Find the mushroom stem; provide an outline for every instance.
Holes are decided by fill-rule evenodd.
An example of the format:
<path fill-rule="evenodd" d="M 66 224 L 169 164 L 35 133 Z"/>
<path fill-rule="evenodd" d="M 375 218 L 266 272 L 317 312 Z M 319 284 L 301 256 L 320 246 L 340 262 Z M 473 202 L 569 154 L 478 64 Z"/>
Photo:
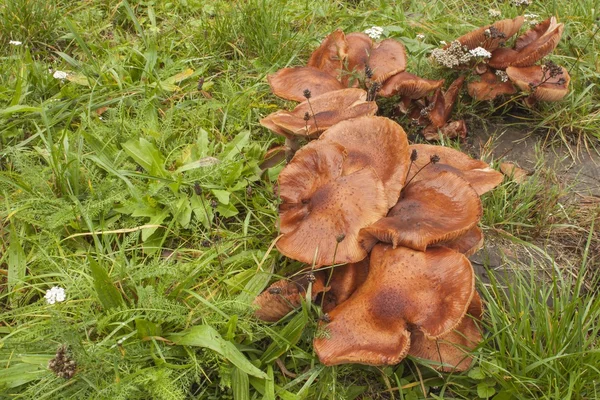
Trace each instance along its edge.
<path fill-rule="evenodd" d="M 291 137 L 287 136 L 285 140 L 285 144 L 286 150 L 285 148 L 286 162 L 292 161 L 291 160 L 296 152 L 301 146 L 300 141 L 298 137 Z"/>

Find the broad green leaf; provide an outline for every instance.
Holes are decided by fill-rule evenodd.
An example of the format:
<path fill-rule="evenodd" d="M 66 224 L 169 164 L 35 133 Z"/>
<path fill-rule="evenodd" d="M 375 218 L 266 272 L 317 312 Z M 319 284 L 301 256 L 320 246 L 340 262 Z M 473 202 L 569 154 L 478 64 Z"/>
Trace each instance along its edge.
<path fill-rule="evenodd" d="M 225 205 L 221 204 L 218 205 L 216 211 L 222 216 L 226 218 L 228 218 L 237 215 L 239 212 L 235 206 L 230 203 L 230 204 Z"/>
<path fill-rule="evenodd" d="M 88 256 L 88 260 L 90 267 L 95 289 L 99 299 L 104 309 L 118 308 L 124 304 L 121 294 L 113 284 L 108 274 L 104 268 L 98 264 L 96 260 L 90 256 Z"/>
<path fill-rule="evenodd" d="M 180 83 L 194 74 L 194 70 L 192 69 L 187 69 L 183 71 L 164 80 L 160 83 L 169 84 L 173 84 Z"/>
<path fill-rule="evenodd" d="M 164 164 L 165 160 L 163 156 L 155 146 L 150 142 L 143 138 L 139 138 L 138 140 L 132 139 L 122 144 L 123 150 L 139 164 L 144 170 L 153 175 L 161 177 L 167 177 L 168 175 L 164 168 Z"/>
<path fill-rule="evenodd" d="M 230 204 L 230 195 L 231 193 L 225 190 L 212 189 L 211 191 L 213 194 L 221 204 L 226 205 Z"/>
<path fill-rule="evenodd" d="M 35 380 L 41 379 L 46 374 L 48 374 L 48 370 L 39 366 L 40 365 L 26 363 L 12 364 L 9 368 L 0 369 L 0 389 L 5 389 L 14 388 Z"/>
<path fill-rule="evenodd" d="M 267 370 L 268 380 L 264 381 L 265 383 L 264 391 L 263 396 L 263 400 L 275 400 L 275 384 L 272 365 L 268 365 Z"/>
<path fill-rule="evenodd" d="M 299 396 L 284 389 L 277 385 L 273 385 L 275 389 L 276 398 L 283 400 L 302 400 L 304 397 Z M 270 382 L 266 380 L 263 380 L 252 377 L 249 378 L 250 383 L 258 392 L 264 396 L 267 396 L 266 388 L 270 385 Z M 264 399 L 270 399 L 270 397 L 264 397 Z"/>
<path fill-rule="evenodd" d="M 190 200 L 188 198 L 185 194 L 181 194 L 179 199 L 176 205 L 176 209 L 174 213 L 177 220 L 181 227 L 187 228 L 191 219 L 192 212 L 192 208 L 190 204 Z"/>
<path fill-rule="evenodd" d="M 81 74 L 70 74 L 67 76 L 67 80 L 76 84 L 83 86 L 89 87 L 90 85 L 88 79 L 85 75 Z"/>
<path fill-rule="evenodd" d="M 486 375 L 485 374 L 480 367 L 474 367 L 468 372 L 468 376 L 473 379 L 480 380 L 485 379 Z"/>
<path fill-rule="evenodd" d="M 206 200 L 195 194 L 194 193 L 190 199 L 190 204 L 195 217 L 206 229 L 210 228 L 214 215 L 212 207 L 206 204 Z"/>
<path fill-rule="evenodd" d="M 200 159 L 195 161 L 190 162 L 178 168 L 175 172 L 179 173 L 187 171 L 194 169 L 206 167 L 216 165 L 214 164 L 220 163 L 218 159 L 214 157 L 204 157 Z"/>
<path fill-rule="evenodd" d="M 250 131 L 242 131 L 231 140 L 224 148 L 222 154 L 222 160 L 230 160 L 242 152 L 242 149 L 249 143 L 250 137 Z"/>
<path fill-rule="evenodd" d="M 4 109 L 0 109 L 0 116 L 9 115 L 9 114 L 18 113 L 31 113 L 40 112 L 41 108 L 37 107 L 22 105 L 13 105 L 15 106 L 11 106 Z"/>
<path fill-rule="evenodd" d="M 308 315 L 304 312 L 300 312 L 285 326 L 273 341 L 263 354 L 260 360 L 263 365 L 272 363 L 274 361 L 296 344 L 300 338 L 302 333 L 308 322 Z"/>
<path fill-rule="evenodd" d="M 482 382 L 477 385 L 477 393 L 480 398 L 485 399 L 492 397 L 495 393 L 496 391 L 494 387 L 489 387 L 486 383 Z"/>
<path fill-rule="evenodd" d="M 222 338 L 220 334 L 215 329 L 208 325 L 199 325 L 193 327 L 185 332 L 180 334 L 171 335 L 169 339 L 178 345 L 195 346 L 207 348 L 212 350 L 221 355 L 245 373 L 259 378 L 266 379 L 267 375 L 252 364 L 234 344 Z"/>
<path fill-rule="evenodd" d="M 147 337 L 156 336 L 162 336 L 162 330 L 160 326 L 152 322 L 138 317 L 135 321 L 138 339 L 143 339 Z"/>
<path fill-rule="evenodd" d="M 249 383 L 248 374 L 236 367 L 234 367 L 232 373 L 232 382 L 233 396 L 234 400 L 250 400 Z"/>
<path fill-rule="evenodd" d="M 271 267 L 269 271 L 260 271 L 254 274 L 254 275 L 248 282 L 245 286 L 241 293 L 236 297 L 236 302 L 243 304 L 251 304 L 255 297 L 261 293 L 266 287 L 272 275 L 274 263 L 271 263 Z"/>
<path fill-rule="evenodd" d="M 26 275 L 26 257 L 23 249 L 21 245 L 19 237 L 13 224 L 11 224 L 9 240 L 10 242 L 8 250 L 8 276 L 7 280 L 9 292 L 16 288 L 20 287 L 24 280 Z"/>

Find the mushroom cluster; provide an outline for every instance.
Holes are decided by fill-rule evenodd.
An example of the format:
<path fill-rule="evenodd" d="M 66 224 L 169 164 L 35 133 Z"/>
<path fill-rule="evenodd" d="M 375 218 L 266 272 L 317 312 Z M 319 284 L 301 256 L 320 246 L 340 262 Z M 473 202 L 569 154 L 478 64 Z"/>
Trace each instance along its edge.
<path fill-rule="evenodd" d="M 506 42 L 520 30 L 525 18 L 520 16 L 513 19 L 500 20 L 490 25 L 479 28 L 460 37 L 443 49 L 436 49 L 432 55 L 439 64 L 459 69 L 471 68 L 479 75 L 479 79 L 468 83 L 467 88 L 469 95 L 478 100 L 492 100 L 501 95 L 512 95 L 519 89 L 528 94 L 525 100 L 526 104 L 531 106 L 537 101 L 559 101 L 567 94 L 570 77 L 566 70 L 550 61 L 537 66 L 536 64 L 556 48 L 564 30 L 564 25 L 558 22 L 554 16 L 534 26 L 516 39 L 512 48 L 505 47 Z M 450 51 L 457 51 L 470 56 L 453 64 Z"/>
<path fill-rule="evenodd" d="M 319 299 L 326 317 L 321 322 L 321 332 L 314 340 L 315 351 L 323 364 L 359 363 L 370 365 L 389 365 L 398 363 L 408 355 L 430 360 L 441 370 L 465 370 L 471 364 L 470 352 L 482 338 L 475 321 L 482 317 L 482 304 L 474 286 L 474 271 L 467 257 L 482 245 L 483 235 L 477 225 L 482 214 L 481 195 L 502 182 L 502 175 L 489 167 L 486 163 L 449 148 L 423 144 L 409 145 L 404 130 L 396 123 L 384 117 L 364 116 L 336 123 L 298 151 L 279 175 L 278 184 L 281 201 L 279 210 L 281 236 L 275 245 L 283 255 L 306 264 L 306 270 L 293 279 L 276 282 L 255 300 L 257 317 L 267 321 L 277 321 L 300 304 L 309 284 L 313 299 Z"/>
<path fill-rule="evenodd" d="M 301 102 L 293 111 L 279 110 L 269 115 L 260 121 L 263 126 L 286 138 L 285 150 L 289 159 L 300 146 L 301 139 L 315 139 L 324 131 L 338 122 L 362 116 L 375 115 L 378 109 L 374 100 L 377 95 L 388 97 L 399 95 L 408 100 L 421 98 L 442 86 L 443 80 L 434 81 L 421 78 L 406 71 L 407 58 L 403 44 L 393 39 L 386 39 L 376 43 L 365 33 L 357 32 L 346 34 L 338 29 L 326 37 L 321 44 L 311 55 L 306 66 L 281 69 L 274 74 L 267 76 L 273 94 L 281 98 Z"/>

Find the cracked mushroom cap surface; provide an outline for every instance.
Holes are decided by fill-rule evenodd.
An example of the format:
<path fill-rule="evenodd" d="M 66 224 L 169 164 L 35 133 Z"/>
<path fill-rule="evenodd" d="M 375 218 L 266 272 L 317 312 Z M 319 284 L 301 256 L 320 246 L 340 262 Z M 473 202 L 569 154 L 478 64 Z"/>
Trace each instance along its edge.
<path fill-rule="evenodd" d="M 429 338 L 436 338 L 448 333 L 459 325 L 466 313 L 474 292 L 474 274 L 470 262 L 461 254 L 445 248 L 433 248 L 424 253 L 401 247 L 394 249 L 388 245 L 378 244 L 372 249 L 369 271 L 366 281 L 349 298 L 330 313 L 330 322 L 322 327 L 326 333 L 314 339 L 314 349 L 324 365 L 334 365 L 346 363 L 358 363 L 370 365 L 392 365 L 398 363 L 408 354 L 411 343 L 410 327 L 418 328 Z"/>
<path fill-rule="evenodd" d="M 335 77 L 324 71 L 313 67 L 295 67 L 293 68 L 285 68 L 281 69 L 274 74 L 268 75 L 267 79 L 271 87 L 272 92 L 277 96 L 284 99 L 301 102 L 305 101 L 304 91 L 307 89 L 311 92 L 311 96 L 315 97 L 334 90 L 344 89 L 344 86 Z"/>
<path fill-rule="evenodd" d="M 340 122 L 322 134 L 320 140 L 334 142 L 344 146 L 347 152 L 347 158 L 344 165 L 344 176 L 369 166 L 373 168 L 383 183 L 389 208 L 395 205 L 403 187 L 410 163 L 409 145 L 406 134 L 400 125 L 385 117 L 368 116 Z"/>
<path fill-rule="evenodd" d="M 343 64 L 344 59 L 348 56 L 348 45 L 343 30 L 337 29 L 326 37 L 321 44 L 311 55 L 306 66 L 316 68 L 329 74 L 337 79 L 339 77 Z"/>
<path fill-rule="evenodd" d="M 466 371 L 471 365 L 473 360 L 470 353 L 482 341 L 482 334 L 477 322 L 481 320 L 483 315 L 483 304 L 480 295 L 475 291 L 474 295 L 466 315 L 458 326 L 452 331 L 443 336 L 438 339 L 429 339 L 421 332 L 417 330 L 411 332 L 411 346 L 409 350 L 409 355 L 434 362 L 434 367 L 439 370 L 444 372 L 459 371 Z"/>
<path fill-rule="evenodd" d="M 299 136 L 315 138 L 322 132 L 341 121 L 367 115 L 374 115 L 378 108 L 376 102 L 367 100 L 367 91 L 356 88 L 351 88 L 327 92 L 315 97 L 311 97 L 310 102 L 304 101 L 296 106 L 293 111 L 279 110 L 260 120 L 261 125 L 280 135 L 288 137 L 293 136 Z M 309 119 L 305 119 L 307 112 Z"/>
<path fill-rule="evenodd" d="M 299 150 L 291 161 L 281 172 L 278 179 L 281 202 L 279 209 L 280 213 L 280 230 L 283 235 L 277 242 L 276 246 L 281 253 L 290 258 L 312 265 L 314 259 L 315 267 L 337 263 L 359 262 L 367 256 L 367 251 L 359 242 L 358 237 L 360 229 L 371 224 L 384 216 L 389 209 L 383 184 L 374 169 L 369 166 L 346 175 L 342 174 L 344 162 L 347 156 L 346 148 L 336 143 L 319 140 L 310 143 Z"/>
<path fill-rule="evenodd" d="M 519 31 L 524 21 L 524 16 L 519 16 L 513 19 L 504 19 L 487 26 L 481 27 L 462 36 L 457 39 L 462 45 L 466 46 L 470 50 L 479 47 L 483 48 L 490 52 L 496 50 L 502 43 L 507 41 L 511 37 Z"/>
<path fill-rule="evenodd" d="M 550 102 L 562 100 L 568 92 L 568 88 L 570 81 L 570 77 L 567 70 L 563 67 L 556 67 L 560 68 L 560 74 L 553 77 L 549 76 L 549 72 L 545 66 L 538 65 L 529 67 L 508 67 L 506 72 L 510 80 L 522 90 L 529 93 L 532 98 L 539 101 L 546 101 Z"/>
<path fill-rule="evenodd" d="M 494 170 L 484 161 L 474 159 L 462 152 L 448 147 L 442 146 L 423 144 L 416 144 L 408 146 L 410 151 L 417 150 L 417 159 L 414 163 L 407 177 L 407 181 L 413 179 L 412 182 L 429 179 L 441 170 L 447 170 L 455 173 L 467 180 L 480 196 L 494 188 L 502 182 L 504 178 L 502 173 Z M 434 165 L 429 165 L 423 168 L 435 154 L 439 157 L 439 162 Z M 420 171 L 416 177 L 415 176 L 420 169 Z"/>
<path fill-rule="evenodd" d="M 407 60 L 404 45 L 394 39 L 387 39 L 375 44 L 372 49 L 367 63 L 373 72 L 372 80 L 375 82 L 382 83 L 392 76 L 404 71 L 406 68 Z"/>
<path fill-rule="evenodd" d="M 424 79 L 405 71 L 392 76 L 386 80 L 378 94 L 383 97 L 390 97 L 396 95 L 400 95 L 407 98 L 414 99 L 418 99 L 426 96 L 430 92 L 440 88 L 444 82 L 444 80 L 432 80 Z"/>
<path fill-rule="evenodd" d="M 477 225 L 482 213 L 481 201 L 477 193 L 466 180 L 449 171 L 442 171 L 431 179 L 409 183 L 403 191 L 400 199 L 396 205 L 389 211 L 388 216 L 361 230 L 362 241 L 367 248 L 375 239 L 387 243 L 391 243 L 393 247 L 404 246 L 415 250 L 424 251 L 428 246 L 441 242 L 453 240 Z"/>
<path fill-rule="evenodd" d="M 502 82 L 501 78 L 493 72 L 489 71 L 481 75 L 479 81 L 472 81 L 467 86 L 467 90 L 470 96 L 479 101 L 492 100 L 499 96 L 516 93 L 516 89 L 510 81 Z"/>

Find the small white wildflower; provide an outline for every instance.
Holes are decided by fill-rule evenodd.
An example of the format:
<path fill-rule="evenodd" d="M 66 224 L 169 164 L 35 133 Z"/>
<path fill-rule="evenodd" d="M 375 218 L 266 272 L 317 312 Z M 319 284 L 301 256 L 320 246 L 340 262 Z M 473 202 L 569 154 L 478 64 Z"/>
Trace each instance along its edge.
<path fill-rule="evenodd" d="M 57 302 L 63 302 L 66 298 L 66 296 L 64 288 L 58 287 L 57 285 L 46 291 L 45 298 L 48 304 L 54 304 Z"/>
<path fill-rule="evenodd" d="M 489 16 L 493 18 L 500 17 L 501 15 L 501 11 L 496 9 L 489 9 L 488 12 Z"/>
<path fill-rule="evenodd" d="M 447 46 L 447 42 L 443 40 L 439 42 L 441 43 L 440 44 L 445 46 L 446 44 Z"/>
<path fill-rule="evenodd" d="M 531 4 L 531 0 L 512 0 L 512 4 L 515 6 L 527 6 Z"/>
<path fill-rule="evenodd" d="M 10 45 L 18 46 L 22 45 L 22 42 L 21 41 L 11 40 L 9 42 Z"/>
<path fill-rule="evenodd" d="M 491 58 L 491 53 L 485 49 L 481 47 L 478 47 L 476 48 L 468 51 L 474 57 Z"/>
<path fill-rule="evenodd" d="M 379 39 L 383 32 L 383 28 L 376 26 L 374 26 L 364 31 L 365 35 L 366 34 L 373 39 Z"/>
<path fill-rule="evenodd" d="M 525 21 L 526 20 L 534 19 L 539 17 L 539 15 L 532 13 L 528 13 L 524 14 Z"/>
<path fill-rule="evenodd" d="M 65 79 L 68 77 L 68 73 L 63 71 L 57 70 L 55 72 L 54 70 L 53 77 L 56 79 L 64 80 Z"/>
<path fill-rule="evenodd" d="M 461 65 L 468 64 L 471 60 L 473 56 L 469 51 L 467 47 L 462 45 L 459 41 L 454 41 L 445 49 L 434 49 L 431 53 L 433 60 L 439 64 L 444 66 L 448 68 L 453 68 Z"/>
<path fill-rule="evenodd" d="M 539 23 L 539 21 L 537 20 L 530 20 L 529 23 L 532 26 L 538 25 Z"/>
<path fill-rule="evenodd" d="M 506 72 L 505 71 L 497 70 L 495 74 L 499 77 L 502 82 L 507 82 L 508 80 L 508 76 Z"/>
<path fill-rule="evenodd" d="M 420 33 L 416 35 L 416 37 L 418 40 L 422 40 L 425 39 L 425 35 L 421 33 Z"/>

